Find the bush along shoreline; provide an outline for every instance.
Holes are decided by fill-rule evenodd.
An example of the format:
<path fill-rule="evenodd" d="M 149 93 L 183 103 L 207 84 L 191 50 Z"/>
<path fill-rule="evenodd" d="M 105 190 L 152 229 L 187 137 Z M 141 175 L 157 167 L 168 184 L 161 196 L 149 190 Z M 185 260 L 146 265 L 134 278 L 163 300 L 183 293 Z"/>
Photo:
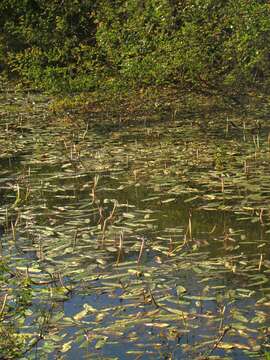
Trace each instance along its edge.
<path fill-rule="evenodd" d="M 147 0 L 140 2 L 132 0 L 119 0 L 112 2 L 107 0 L 95 1 L 65 1 L 3 0 L 0 5 L 0 72 L 24 87 L 58 93 L 62 91 L 66 93 L 107 89 L 113 90 L 172 86 L 181 90 L 201 91 L 205 94 L 221 94 L 235 98 L 249 91 L 267 93 L 269 87 L 270 21 L 270 8 L 267 1 L 243 0 L 228 1 L 206 0 L 188 0 L 184 1 L 170 0 Z"/>

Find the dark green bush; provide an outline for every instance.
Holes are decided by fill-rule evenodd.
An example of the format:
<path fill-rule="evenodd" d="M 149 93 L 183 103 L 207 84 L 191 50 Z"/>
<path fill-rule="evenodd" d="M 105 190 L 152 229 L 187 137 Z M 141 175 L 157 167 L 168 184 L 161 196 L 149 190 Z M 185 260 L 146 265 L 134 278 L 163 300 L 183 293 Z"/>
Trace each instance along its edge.
<path fill-rule="evenodd" d="M 141 1 L 129 0 L 71 1 L 51 0 L 2 0 L 0 7 L 1 16 L 0 21 L 0 63 L 8 72 L 16 75 L 33 86 L 56 90 L 80 90 L 121 83 L 130 86 L 139 86 L 173 84 L 186 88 L 232 93 L 255 89 L 267 90 L 269 85 L 270 31 L 270 8 L 267 1 L 251 0 L 147 0 Z"/>

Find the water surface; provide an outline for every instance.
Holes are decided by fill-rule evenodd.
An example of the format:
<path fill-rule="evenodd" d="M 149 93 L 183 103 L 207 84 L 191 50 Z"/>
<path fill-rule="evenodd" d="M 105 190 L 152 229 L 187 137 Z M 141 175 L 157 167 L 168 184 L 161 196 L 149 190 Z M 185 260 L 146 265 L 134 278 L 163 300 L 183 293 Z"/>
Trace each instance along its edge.
<path fill-rule="evenodd" d="M 19 329 L 34 339 L 43 325 L 43 339 L 27 352 L 26 358 L 93 359 L 236 359 L 263 358 L 268 349 L 270 292 L 269 277 L 270 266 L 269 251 L 269 204 L 270 196 L 268 124 L 262 118 L 213 113 L 205 120 L 198 115 L 193 118 L 180 113 L 172 119 L 171 115 L 159 122 L 150 118 L 142 123 L 133 121 L 123 124 L 109 117 L 88 120 L 79 116 L 70 120 L 69 115 L 52 116 L 38 103 L 28 111 L 5 112 L 0 124 L 1 164 L 0 214 L 2 242 L 2 255 L 12 268 L 31 279 L 32 300 Z M 231 125 L 231 117 L 237 127 Z"/>

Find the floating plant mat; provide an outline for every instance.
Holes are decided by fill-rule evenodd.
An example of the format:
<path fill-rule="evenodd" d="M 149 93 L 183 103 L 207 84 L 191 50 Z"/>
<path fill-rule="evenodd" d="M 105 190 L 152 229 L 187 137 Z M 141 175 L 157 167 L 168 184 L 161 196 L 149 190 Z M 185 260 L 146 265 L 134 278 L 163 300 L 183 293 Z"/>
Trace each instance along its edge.
<path fill-rule="evenodd" d="M 103 119 L 105 131 L 100 131 L 100 120 L 87 123 L 82 119 L 71 119 L 68 114 L 58 119 L 52 118 L 40 104 L 30 106 L 29 111 L 6 112 L 0 124 L 0 175 L 0 235 L 1 239 L 0 316 L 2 324 L 9 327 L 12 319 L 13 331 L 22 335 L 15 340 L 20 343 L 21 358 L 48 358 L 147 359 L 175 359 L 262 358 L 269 348 L 270 265 L 269 238 L 270 162 L 267 124 L 257 119 L 233 119 L 234 127 L 224 114 L 209 120 L 179 118 L 172 122 L 140 125 L 115 125 L 105 127 L 109 120 Z"/>

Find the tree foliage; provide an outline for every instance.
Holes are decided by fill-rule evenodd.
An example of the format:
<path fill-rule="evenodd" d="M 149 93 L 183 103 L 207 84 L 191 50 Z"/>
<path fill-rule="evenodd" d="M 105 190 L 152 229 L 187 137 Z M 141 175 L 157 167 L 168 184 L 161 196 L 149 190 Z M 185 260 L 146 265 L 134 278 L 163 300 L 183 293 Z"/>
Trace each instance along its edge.
<path fill-rule="evenodd" d="M 44 0 L 2 0 L 0 7 L 0 62 L 2 68 L 39 88 L 75 90 L 90 89 L 105 84 L 111 85 L 123 83 L 129 86 L 146 86 L 150 84 L 174 84 L 181 87 L 233 93 L 259 88 L 267 90 L 269 83 L 270 35 L 270 9 L 268 1 L 256 0 L 123 0 L 110 1 L 106 0 L 95 1 L 87 0 L 53 0 L 48 2 Z"/>

